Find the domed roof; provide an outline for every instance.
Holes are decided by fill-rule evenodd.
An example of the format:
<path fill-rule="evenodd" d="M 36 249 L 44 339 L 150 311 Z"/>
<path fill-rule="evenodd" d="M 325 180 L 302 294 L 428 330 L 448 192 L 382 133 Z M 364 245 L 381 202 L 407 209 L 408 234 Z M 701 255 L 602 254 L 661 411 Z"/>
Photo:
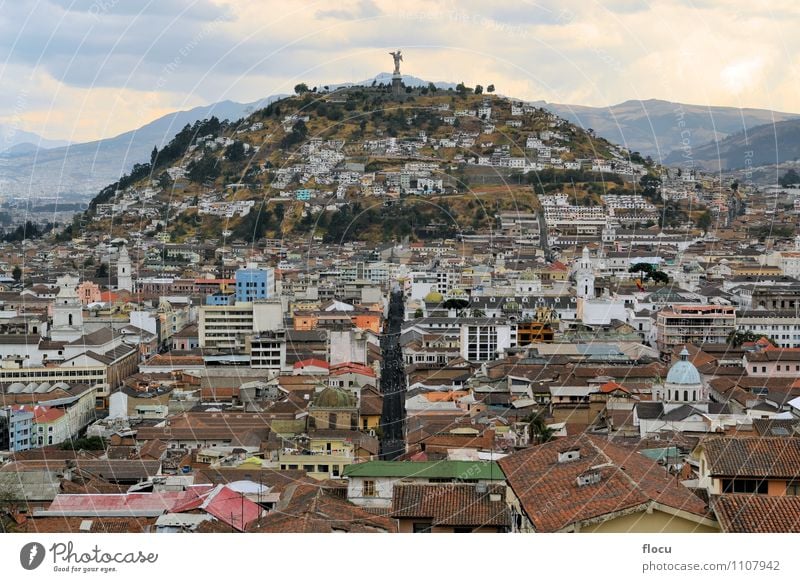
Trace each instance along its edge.
<path fill-rule="evenodd" d="M 433 303 L 437 304 L 443 301 L 444 297 L 441 293 L 434 291 L 430 291 L 424 298 L 425 303 Z"/>
<path fill-rule="evenodd" d="M 351 392 L 337 388 L 331 387 L 327 387 L 317 394 L 314 400 L 314 406 L 321 408 L 351 408 L 356 406 L 355 397 Z"/>
<path fill-rule="evenodd" d="M 669 370 L 667 375 L 666 382 L 671 384 L 688 385 L 698 385 L 702 383 L 698 370 L 688 359 L 689 353 L 685 346 L 680 353 L 680 361 L 676 362 Z"/>

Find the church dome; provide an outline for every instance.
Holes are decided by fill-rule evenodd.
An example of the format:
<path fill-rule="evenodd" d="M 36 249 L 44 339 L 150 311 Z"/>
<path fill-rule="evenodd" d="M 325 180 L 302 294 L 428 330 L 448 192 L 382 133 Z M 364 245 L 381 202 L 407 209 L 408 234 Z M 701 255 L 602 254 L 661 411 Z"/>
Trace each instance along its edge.
<path fill-rule="evenodd" d="M 354 395 L 348 391 L 332 387 L 328 387 L 318 393 L 314 401 L 314 406 L 321 408 L 351 408 L 356 405 Z"/>
<path fill-rule="evenodd" d="M 697 369 L 688 359 L 689 353 L 685 346 L 680 353 L 680 360 L 669 369 L 666 380 L 667 383 L 679 385 L 697 385 L 701 384 L 701 380 L 700 375 Z"/>
<path fill-rule="evenodd" d="M 435 291 L 431 291 L 424 297 L 424 301 L 427 303 L 439 304 L 443 301 L 444 297 L 441 293 Z"/>

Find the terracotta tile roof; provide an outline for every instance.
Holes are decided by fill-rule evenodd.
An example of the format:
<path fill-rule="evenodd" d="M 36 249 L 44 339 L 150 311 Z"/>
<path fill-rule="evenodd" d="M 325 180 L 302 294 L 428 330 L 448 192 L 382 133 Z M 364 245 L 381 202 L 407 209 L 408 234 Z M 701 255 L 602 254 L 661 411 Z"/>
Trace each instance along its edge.
<path fill-rule="evenodd" d="M 251 531 L 282 533 L 322 533 L 337 532 L 364 533 L 397 532 L 397 522 L 393 519 L 372 514 L 345 500 L 330 494 L 317 485 L 307 484 L 299 484 L 291 491 L 285 492 L 288 502 L 281 504 L 260 521 Z"/>
<path fill-rule="evenodd" d="M 712 437 L 703 440 L 698 447 L 699 451 L 705 452 L 710 474 L 714 476 L 765 477 L 795 479 L 800 473 L 800 439 L 762 436 L 754 437 L 727 437 Z"/>
<path fill-rule="evenodd" d="M 682 485 L 661 466 L 632 449 L 611 443 L 598 437 L 582 435 L 560 439 L 515 453 L 498 461 L 534 528 L 541 532 L 556 532 L 588 520 L 602 520 L 624 510 L 644 509 L 653 502 L 703 517 L 708 515 L 705 503 Z M 559 453 L 576 449 L 580 456 L 575 460 L 559 462 Z M 578 478 L 599 475 L 599 482 L 579 485 Z"/>
<path fill-rule="evenodd" d="M 35 423 L 52 423 L 65 415 L 65 411 L 62 409 L 36 405 L 35 406 L 27 405 L 21 405 L 15 408 L 16 410 L 30 412 L 34 414 L 34 419 Z"/>
<path fill-rule="evenodd" d="M 20 531 L 26 533 L 146 533 L 154 530 L 155 518 L 117 517 L 108 517 L 87 519 L 82 517 L 37 517 L 27 519 Z M 81 529 L 81 525 L 88 526 L 88 531 Z"/>
<path fill-rule="evenodd" d="M 800 533 L 800 497 L 794 496 L 785 496 L 779 497 L 741 494 L 719 496 L 713 503 L 714 511 L 723 531 L 727 533 Z"/>
<path fill-rule="evenodd" d="M 510 529 L 511 523 L 510 513 L 505 501 L 505 487 L 501 485 L 487 486 L 486 491 L 482 493 L 475 484 L 461 484 L 444 483 L 440 484 L 396 485 L 393 490 L 392 516 L 396 518 L 423 518 L 432 520 L 432 526 L 490 526 Z M 490 496 L 498 496 L 497 500 L 492 500 Z"/>
<path fill-rule="evenodd" d="M 325 369 L 329 369 L 329 365 L 326 361 L 314 358 L 307 359 L 296 362 L 293 366 L 294 369 L 302 369 L 308 367 L 316 367 Z"/>

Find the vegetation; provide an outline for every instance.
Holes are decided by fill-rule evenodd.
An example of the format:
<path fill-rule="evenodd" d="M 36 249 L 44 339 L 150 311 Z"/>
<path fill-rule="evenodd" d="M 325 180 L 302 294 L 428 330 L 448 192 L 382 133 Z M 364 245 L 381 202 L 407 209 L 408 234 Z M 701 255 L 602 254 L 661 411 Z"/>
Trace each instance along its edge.
<path fill-rule="evenodd" d="M 727 344 L 733 347 L 739 347 L 745 343 L 755 342 L 761 339 L 765 339 L 775 347 L 775 343 L 773 339 L 753 332 L 749 330 L 743 331 L 735 330 L 727 335 Z"/>
<path fill-rule="evenodd" d="M 531 444 L 542 444 L 548 442 L 554 438 L 554 430 L 548 426 L 543 410 L 531 414 L 524 420 L 528 423 L 530 434 L 530 438 Z"/>
<path fill-rule="evenodd" d="M 667 274 L 660 270 L 655 266 L 649 263 L 640 262 L 632 265 L 628 268 L 630 273 L 638 273 L 641 282 L 652 281 L 656 283 L 665 284 L 669 282 L 669 278 Z"/>
<path fill-rule="evenodd" d="M 60 448 L 63 450 L 105 450 L 106 446 L 105 440 L 101 437 L 85 437 L 63 442 Z"/>
<path fill-rule="evenodd" d="M 787 188 L 796 186 L 800 185 L 800 175 L 797 171 L 793 169 L 789 169 L 779 180 L 779 184 L 783 187 Z"/>

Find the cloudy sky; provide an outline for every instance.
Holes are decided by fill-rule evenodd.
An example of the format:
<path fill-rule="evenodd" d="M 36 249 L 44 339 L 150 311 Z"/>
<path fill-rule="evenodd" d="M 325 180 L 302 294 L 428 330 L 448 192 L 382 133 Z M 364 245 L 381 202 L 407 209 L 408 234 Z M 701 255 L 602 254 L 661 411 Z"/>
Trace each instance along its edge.
<path fill-rule="evenodd" d="M 388 50 L 403 49 L 403 72 L 427 79 L 495 85 L 500 93 L 521 98 L 601 106 L 632 99 L 660 98 L 689 103 L 757 107 L 800 112 L 798 65 L 800 61 L 800 8 L 795 0 L 507 0 L 329 0 L 27 0 L 0 1 L 0 123 L 53 138 L 81 141 L 116 135 L 172 111 L 223 100 L 252 101 L 276 93 L 287 93 L 299 80 L 314 85 L 361 80 L 392 68 Z"/>

